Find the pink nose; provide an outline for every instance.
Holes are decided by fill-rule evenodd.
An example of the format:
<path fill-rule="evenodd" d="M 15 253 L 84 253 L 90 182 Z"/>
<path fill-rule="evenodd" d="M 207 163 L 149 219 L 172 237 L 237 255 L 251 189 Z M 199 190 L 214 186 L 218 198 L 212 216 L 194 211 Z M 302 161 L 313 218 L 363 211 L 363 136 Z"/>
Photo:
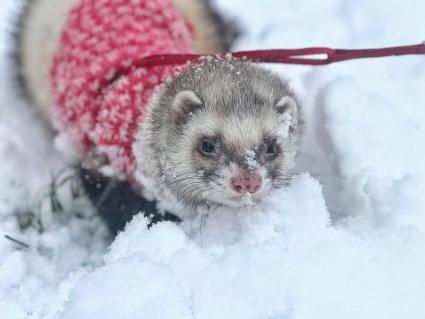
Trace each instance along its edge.
<path fill-rule="evenodd" d="M 246 193 L 256 193 L 260 188 L 262 184 L 262 178 L 259 174 L 253 173 L 242 173 L 242 174 L 232 178 L 231 182 L 234 189 L 236 191 L 241 194 Z"/>

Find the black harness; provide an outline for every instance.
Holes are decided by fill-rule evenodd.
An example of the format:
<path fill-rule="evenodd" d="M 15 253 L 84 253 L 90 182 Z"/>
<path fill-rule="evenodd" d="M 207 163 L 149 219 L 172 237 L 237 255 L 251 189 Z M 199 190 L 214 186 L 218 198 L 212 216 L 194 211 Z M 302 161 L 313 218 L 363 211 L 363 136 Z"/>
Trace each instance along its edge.
<path fill-rule="evenodd" d="M 145 217 L 149 218 L 150 222 L 148 228 L 157 223 L 163 221 L 169 221 L 177 223 L 182 222 L 178 217 L 168 212 L 161 214 L 157 210 L 155 201 L 149 201 L 140 195 L 128 181 L 121 181 L 115 178 L 106 177 L 95 171 L 80 168 L 79 173 L 81 184 L 86 194 L 96 209 L 99 214 L 103 218 L 114 236 L 120 231 L 122 231 L 127 223 L 138 213 L 143 213 Z"/>

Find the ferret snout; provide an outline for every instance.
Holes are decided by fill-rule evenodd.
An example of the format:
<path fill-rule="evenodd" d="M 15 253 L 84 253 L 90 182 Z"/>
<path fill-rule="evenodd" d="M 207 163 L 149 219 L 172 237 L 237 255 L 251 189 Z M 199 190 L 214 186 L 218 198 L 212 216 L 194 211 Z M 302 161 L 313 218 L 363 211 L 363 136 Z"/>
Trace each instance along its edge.
<path fill-rule="evenodd" d="M 255 193 L 261 188 L 262 184 L 262 176 L 257 173 L 241 173 L 241 174 L 232 178 L 231 181 L 232 186 L 235 191 L 241 194 L 248 193 Z"/>

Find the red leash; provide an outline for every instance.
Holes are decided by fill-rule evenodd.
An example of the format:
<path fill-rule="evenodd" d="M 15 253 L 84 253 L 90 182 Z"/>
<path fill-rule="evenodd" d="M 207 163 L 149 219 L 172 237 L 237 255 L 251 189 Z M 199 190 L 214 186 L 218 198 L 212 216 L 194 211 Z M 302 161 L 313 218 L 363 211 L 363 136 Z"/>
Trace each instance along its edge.
<path fill-rule="evenodd" d="M 188 62 L 196 62 L 203 59 L 215 58 L 220 59 L 225 59 L 231 57 L 261 63 L 280 63 L 306 65 L 327 65 L 332 63 L 355 59 L 373 58 L 406 55 L 425 55 L 425 42 L 415 45 L 400 46 L 380 48 L 364 49 L 335 49 L 324 47 L 314 47 L 295 49 L 279 49 L 257 50 L 210 54 L 169 54 L 153 55 L 142 58 L 133 62 L 131 66 L 118 69 L 115 75 L 119 76 L 127 74 L 133 70 L 142 67 L 149 67 L 165 65 L 182 65 Z M 318 55 L 324 55 L 324 57 L 318 57 Z"/>
<path fill-rule="evenodd" d="M 183 64 L 187 62 L 194 62 L 200 59 L 207 58 L 215 58 L 224 59 L 229 56 L 236 58 L 249 60 L 253 62 L 272 63 L 305 64 L 303 65 L 325 65 L 338 62 L 355 59 L 385 57 L 389 56 L 412 55 L 425 55 L 425 42 L 417 45 L 398 46 L 382 48 L 364 49 L 335 49 L 323 47 L 315 47 L 295 49 L 277 49 L 263 50 L 241 51 L 230 53 L 206 54 L 167 54 L 147 56 L 133 63 L 131 68 L 138 67 L 147 67 L 161 65 L 176 65 Z M 324 58 L 308 56 L 325 55 Z"/>

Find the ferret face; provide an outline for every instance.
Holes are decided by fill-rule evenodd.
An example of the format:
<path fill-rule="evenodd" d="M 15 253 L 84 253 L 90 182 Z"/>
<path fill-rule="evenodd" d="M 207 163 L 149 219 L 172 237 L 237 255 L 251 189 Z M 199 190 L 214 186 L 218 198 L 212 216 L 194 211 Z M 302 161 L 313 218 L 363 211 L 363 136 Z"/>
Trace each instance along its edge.
<path fill-rule="evenodd" d="M 168 83 L 156 108 L 162 111 L 153 116 L 153 121 L 161 121 L 156 136 L 164 142 L 157 149 L 162 179 L 165 185 L 178 200 L 189 206 L 218 205 L 238 207 L 260 201 L 274 189 L 284 186 L 290 181 L 298 136 L 298 108 L 294 96 L 285 82 L 273 74 L 245 62 L 217 61 L 219 62 L 205 62 L 184 71 Z M 168 110 L 166 114 L 162 113 L 164 109 Z"/>

